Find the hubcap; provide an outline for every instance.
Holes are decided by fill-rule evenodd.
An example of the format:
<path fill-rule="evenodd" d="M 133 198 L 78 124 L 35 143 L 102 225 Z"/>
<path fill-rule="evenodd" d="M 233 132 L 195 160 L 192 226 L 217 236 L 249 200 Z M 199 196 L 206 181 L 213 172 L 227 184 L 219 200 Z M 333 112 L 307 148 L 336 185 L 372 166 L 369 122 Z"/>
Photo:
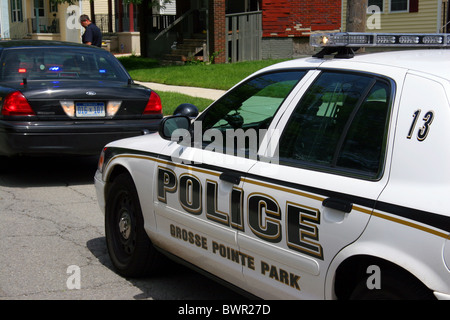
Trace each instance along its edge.
<path fill-rule="evenodd" d="M 123 212 L 119 221 L 119 231 L 124 239 L 127 240 L 128 240 L 131 232 L 131 220 L 130 216 L 126 210 L 125 212 Z"/>

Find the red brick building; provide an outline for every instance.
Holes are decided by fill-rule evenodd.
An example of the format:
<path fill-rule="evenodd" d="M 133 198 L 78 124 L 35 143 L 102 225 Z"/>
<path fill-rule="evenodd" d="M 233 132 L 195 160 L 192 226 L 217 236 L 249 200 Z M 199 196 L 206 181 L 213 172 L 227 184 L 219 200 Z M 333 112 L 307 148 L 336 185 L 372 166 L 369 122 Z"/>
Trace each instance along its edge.
<path fill-rule="evenodd" d="M 262 19 L 263 37 L 302 37 L 309 36 L 311 31 L 334 30 L 339 29 L 341 25 L 341 1 L 331 0 L 262 0 Z"/>
<path fill-rule="evenodd" d="M 310 32 L 323 31 L 333 31 L 341 29 L 341 0 L 248 0 L 245 10 L 251 11 L 256 9 L 262 13 L 261 26 L 261 58 L 279 58 L 290 57 L 309 52 L 308 44 Z M 221 52 L 216 59 L 216 63 L 225 62 L 231 58 L 225 54 L 227 45 L 226 34 L 231 31 L 226 29 L 226 15 L 230 14 L 231 9 L 236 7 L 236 1 L 243 3 L 247 1 L 240 0 L 209 0 L 210 52 Z"/>

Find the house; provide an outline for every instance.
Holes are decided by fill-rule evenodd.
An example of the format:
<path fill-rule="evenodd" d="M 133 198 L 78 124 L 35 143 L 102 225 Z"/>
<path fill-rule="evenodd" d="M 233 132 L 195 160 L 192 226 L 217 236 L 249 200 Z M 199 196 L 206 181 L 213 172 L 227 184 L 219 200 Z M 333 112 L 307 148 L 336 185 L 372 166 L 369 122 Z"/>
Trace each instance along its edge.
<path fill-rule="evenodd" d="M 26 38 L 46 40 L 56 40 L 76 42 L 81 42 L 81 35 L 83 31 L 78 19 L 81 14 L 87 14 L 91 19 L 102 30 L 108 50 L 125 52 L 140 52 L 139 31 L 137 27 L 138 6 L 126 4 L 121 0 L 98 0 L 94 1 L 82 0 L 73 6 L 67 3 L 55 4 L 49 0 L 0 0 L 0 39 L 17 39 Z"/>
<path fill-rule="evenodd" d="M 309 35 L 313 32 L 322 32 L 320 31 L 332 32 L 339 31 L 341 27 L 341 0 L 336 0 L 263 0 L 261 9 L 262 13 L 262 58 L 284 58 L 313 52 L 309 45 Z"/>
<path fill-rule="evenodd" d="M 2 0 L 0 3 L 0 18 L 1 31 L 0 35 L 2 39 L 18 39 L 27 37 L 31 37 L 31 34 L 54 34 L 58 33 L 58 41 L 61 36 L 61 32 L 59 24 L 61 12 L 60 6 L 54 5 L 49 1 L 37 0 L 30 1 L 18 0 Z M 65 37 L 65 30 L 63 30 L 64 35 Z"/>
<path fill-rule="evenodd" d="M 449 4 L 448 0 L 368 0 L 368 5 L 366 29 L 367 32 L 393 32 L 416 33 L 438 33 L 450 31 L 449 24 Z M 342 0 L 342 29 L 346 31 L 346 22 L 347 0 Z"/>
<path fill-rule="evenodd" d="M 217 63 L 264 59 L 269 58 L 288 58 L 304 53 L 312 52 L 308 44 L 310 32 L 323 31 L 339 31 L 341 26 L 341 0 L 185 0 L 176 2 L 176 20 L 162 30 L 151 26 L 147 27 L 147 55 L 157 58 L 163 56 L 169 59 L 183 61 L 194 58 L 207 59 L 213 59 Z M 168 48 L 172 48 L 172 55 L 164 55 Z M 195 49 L 189 52 L 188 48 Z M 201 57 L 199 51 L 203 51 Z"/>

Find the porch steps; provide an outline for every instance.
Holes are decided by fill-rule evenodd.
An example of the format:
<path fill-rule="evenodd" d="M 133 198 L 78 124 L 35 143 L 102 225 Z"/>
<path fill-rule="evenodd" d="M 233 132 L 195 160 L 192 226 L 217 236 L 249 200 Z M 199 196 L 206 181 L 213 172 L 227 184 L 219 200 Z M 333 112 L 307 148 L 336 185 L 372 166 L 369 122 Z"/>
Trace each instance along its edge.
<path fill-rule="evenodd" d="M 184 65 L 187 61 L 198 60 L 203 60 L 203 55 L 199 55 L 206 47 L 206 36 L 202 35 L 195 35 L 191 38 L 183 40 L 183 43 L 177 45 L 172 49 L 170 53 L 164 55 L 162 61 L 161 59 L 161 64 L 166 65 Z"/>

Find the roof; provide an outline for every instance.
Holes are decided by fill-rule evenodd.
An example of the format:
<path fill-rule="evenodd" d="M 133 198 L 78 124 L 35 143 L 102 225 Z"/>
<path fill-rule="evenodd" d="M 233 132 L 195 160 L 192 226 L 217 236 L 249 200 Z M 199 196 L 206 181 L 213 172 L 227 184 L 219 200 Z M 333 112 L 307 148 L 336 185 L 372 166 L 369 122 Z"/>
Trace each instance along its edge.
<path fill-rule="evenodd" d="M 410 70 L 414 70 L 435 75 L 446 78 L 450 80 L 450 50 L 446 49 L 427 49 L 423 50 L 393 51 L 386 52 L 372 53 L 357 55 L 352 59 L 356 62 L 362 62 L 404 68 Z"/>
<path fill-rule="evenodd" d="M 446 49 L 423 49 L 419 50 L 414 50 L 390 51 L 371 53 L 356 54 L 353 58 L 347 59 L 323 59 L 311 57 L 291 60 L 274 65 L 265 69 L 266 70 L 281 68 L 297 68 L 301 67 L 310 68 L 319 68 L 325 61 L 328 67 L 333 67 L 333 61 L 338 61 L 340 66 L 351 69 L 353 68 L 357 69 L 357 64 L 360 63 L 377 65 L 381 65 L 389 67 L 401 68 L 409 70 L 413 70 L 434 75 L 450 80 L 450 50 Z M 375 65 L 373 71 L 377 70 Z"/>

